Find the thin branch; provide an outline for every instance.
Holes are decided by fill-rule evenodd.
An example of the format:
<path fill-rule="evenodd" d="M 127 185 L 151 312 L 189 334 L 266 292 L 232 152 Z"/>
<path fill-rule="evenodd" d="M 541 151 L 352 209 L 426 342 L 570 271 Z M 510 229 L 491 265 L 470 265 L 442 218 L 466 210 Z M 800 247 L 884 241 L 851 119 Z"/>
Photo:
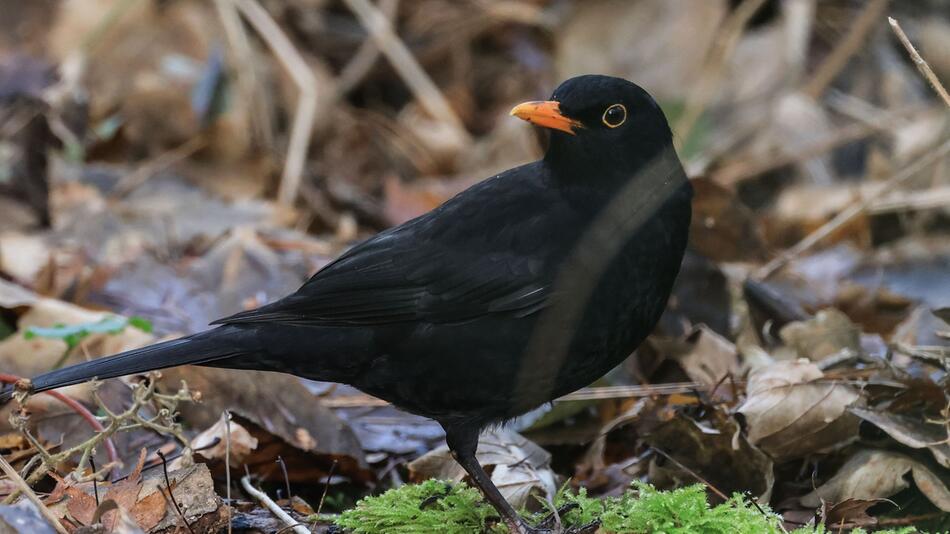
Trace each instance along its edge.
<path fill-rule="evenodd" d="M 230 427 L 231 415 L 228 410 L 223 410 L 222 415 L 225 425 L 225 467 L 227 508 L 228 534 L 232 534 L 232 513 L 231 484 L 230 459 L 231 445 Z"/>
<path fill-rule="evenodd" d="M 145 183 L 157 173 L 189 157 L 206 146 L 205 137 L 198 135 L 144 163 L 132 172 L 123 176 L 115 186 L 111 195 L 112 199 L 124 198 L 131 192 Z"/>
<path fill-rule="evenodd" d="M 918 52 L 904 32 L 897 20 L 888 16 L 888 21 L 892 29 L 909 54 L 912 60 L 920 72 L 947 106 L 950 107 L 950 96 L 929 65 Z"/>
<path fill-rule="evenodd" d="M 761 156 L 725 164 L 720 168 L 713 171 L 712 180 L 727 187 L 778 168 L 815 157 L 846 144 L 862 140 L 876 133 L 890 129 L 897 123 L 923 112 L 932 112 L 931 108 L 922 111 L 918 106 L 888 112 L 872 122 L 856 122 L 843 127 L 828 135 L 810 142 L 793 152 L 776 152 L 777 146 Z"/>
<path fill-rule="evenodd" d="M 850 58 L 860 49 L 866 38 L 884 12 L 890 0 L 874 0 L 866 5 L 849 29 L 845 36 L 840 39 L 832 51 L 817 68 L 809 80 L 804 86 L 802 92 L 816 100 L 847 64 Z"/>
<path fill-rule="evenodd" d="M 215 5 L 231 50 L 234 55 L 232 63 L 236 78 L 239 93 L 251 111 L 252 126 L 259 137 L 258 141 L 264 146 L 270 146 L 274 140 L 268 110 L 269 101 L 260 81 L 254 59 L 255 55 L 237 9 L 233 0 L 214 0 Z"/>
<path fill-rule="evenodd" d="M 300 92 L 292 123 L 286 159 L 277 196 L 278 203 L 290 205 L 297 199 L 317 111 L 317 79 L 313 72 L 291 41 L 257 0 L 235 0 L 235 4 L 247 20 L 263 39 L 298 87 Z"/>
<path fill-rule="evenodd" d="M 174 496 L 171 482 L 168 475 L 167 462 L 165 455 L 160 450 L 156 451 L 162 462 L 163 473 L 168 493 L 168 497 L 171 501 L 180 519 L 181 519 L 185 526 L 191 534 L 196 534 L 184 515 L 180 506 Z M 160 486 L 157 490 L 162 491 Z"/>
<path fill-rule="evenodd" d="M 363 42 L 357 51 L 340 72 L 337 82 L 337 96 L 341 97 L 347 94 L 360 84 L 375 64 L 380 54 L 380 50 L 375 40 L 369 39 Z M 389 20 L 393 19 L 398 11 L 399 0 L 380 0 L 379 4 L 381 13 Z"/>
<path fill-rule="evenodd" d="M 704 389 L 703 384 L 696 382 L 683 382 L 652 385 L 611 386 L 586 387 L 558 398 L 553 402 L 563 402 L 635 398 L 692 393 L 698 389 Z M 389 402 L 364 394 L 354 394 L 321 399 L 322 404 L 331 408 L 343 408 L 389 406 Z M 711 392 L 717 388 L 710 388 Z"/>
<path fill-rule="evenodd" d="M 306 527 L 295 520 L 286 512 L 281 508 L 263 492 L 253 487 L 250 481 L 250 477 L 246 475 L 241 480 L 242 486 L 247 493 L 258 501 L 288 526 L 291 527 L 296 534 L 310 534 L 310 530 Z"/>
<path fill-rule="evenodd" d="M 0 468 L 11 480 L 18 488 L 36 507 L 39 512 L 59 534 L 68 534 L 66 530 L 59 521 L 42 502 L 26 482 L 4 458 L 0 455 Z"/>
<path fill-rule="evenodd" d="M 471 142 L 471 137 L 448 101 L 395 32 L 390 22 L 383 13 L 367 0 L 342 0 L 366 29 L 379 48 L 428 113 L 449 125 L 454 131 L 456 138 L 467 144 Z"/>
<path fill-rule="evenodd" d="M 703 63 L 703 71 L 697 83 L 696 88 L 689 96 L 682 115 L 675 125 L 674 130 L 678 133 L 677 140 L 681 144 L 687 140 L 697 121 L 712 99 L 728 62 L 740 40 L 745 28 L 752 17 L 764 5 L 764 0 L 744 0 L 727 19 L 723 22 L 707 55 L 707 59 Z"/>
<path fill-rule="evenodd" d="M 814 246 L 847 223 L 870 208 L 878 198 L 894 189 L 921 171 L 934 164 L 950 152 L 950 139 L 903 169 L 878 186 L 874 192 L 858 200 L 840 212 L 836 216 L 764 266 L 755 273 L 754 277 L 761 280 L 768 277 L 793 259 Z"/>
<path fill-rule="evenodd" d="M 60 392 L 55 390 L 42 392 L 58 400 L 66 405 L 84 419 L 95 431 L 100 433 L 105 431 L 105 429 L 99 420 L 87 409 L 80 403 Z M 111 464 L 116 465 L 120 463 L 117 450 L 110 436 L 105 441 L 106 452 Z M 0 373 L 0 383 L 16 384 L 23 379 L 10 374 Z"/>
<path fill-rule="evenodd" d="M 659 454 L 684 471 L 692 476 L 698 481 L 706 486 L 718 496 L 724 500 L 728 500 L 729 497 L 697 473 L 680 462 L 664 451 L 656 447 L 651 447 L 651 449 Z"/>

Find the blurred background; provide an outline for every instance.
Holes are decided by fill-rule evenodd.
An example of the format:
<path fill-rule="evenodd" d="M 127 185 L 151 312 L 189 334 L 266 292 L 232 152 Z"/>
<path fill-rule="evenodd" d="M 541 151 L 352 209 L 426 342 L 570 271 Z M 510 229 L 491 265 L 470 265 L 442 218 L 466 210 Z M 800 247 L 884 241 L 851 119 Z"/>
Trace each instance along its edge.
<path fill-rule="evenodd" d="M 644 87 L 659 100 L 673 127 L 677 148 L 697 191 L 690 249 L 669 309 L 650 342 L 605 380 L 487 437 L 495 476 L 508 476 L 509 497 L 526 504 L 531 493 L 549 496 L 565 478 L 597 495 L 617 494 L 636 478 L 667 488 L 702 481 L 726 494 L 743 491 L 781 512 L 790 526 L 816 521 L 854 526 L 923 524 L 948 529 L 950 447 L 947 443 L 950 279 L 950 106 L 922 75 L 887 19 L 894 17 L 938 80 L 950 81 L 950 1 L 932 0 L 0 0 L 0 371 L 22 377 L 173 334 L 201 331 L 211 320 L 279 298 L 359 239 L 425 212 L 479 180 L 543 154 L 544 134 L 507 115 L 514 103 L 545 98 L 566 78 L 587 72 L 622 76 Z M 323 511 L 340 512 L 360 496 L 431 476 L 462 478 L 440 446 L 440 428 L 348 388 L 276 376 L 187 368 L 165 372 L 163 383 L 202 390 L 203 403 L 180 407 L 187 439 L 211 427 L 228 408 L 260 443 L 243 462 L 282 492 L 284 475 L 273 459 L 281 454 L 297 493 L 329 491 Z M 44 444 L 77 442 L 89 431 L 58 403 L 33 398 L 31 427 Z M 127 469 L 142 448 L 175 450 L 171 437 L 142 429 L 115 437 Z M 98 324 L 114 314 L 142 317 L 148 328 L 81 328 L 64 334 L 25 335 L 31 328 Z M 28 459 L 36 450 L 7 427 L 0 448 Z M 208 457 L 221 494 L 221 459 Z M 117 389 L 102 400 L 120 405 L 129 394 Z M 92 394 L 81 386 L 70 393 L 88 403 Z"/>

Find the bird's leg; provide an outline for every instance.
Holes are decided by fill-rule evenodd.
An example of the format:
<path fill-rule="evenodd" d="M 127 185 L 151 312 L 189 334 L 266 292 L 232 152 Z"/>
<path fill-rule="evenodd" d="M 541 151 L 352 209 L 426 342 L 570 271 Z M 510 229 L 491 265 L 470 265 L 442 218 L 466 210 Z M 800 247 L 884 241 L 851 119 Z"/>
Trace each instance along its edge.
<path fill-rule="evenodd" d="M 526 523 L 507 501 L 494 484 L 486 472 L 477 461 L 476 454 L 479 429 L 472 428 L 446 427 L 446 440 L 455 460 L 459 463 L 468 474 L 473 482 L 482 492 L 485 497 L 493 506 L 505 522 L 512 534 L 530 534 L 544 532 L 535 529 Z"/>
<path fill-rule="evenodd" d="M 536 526 L 532 526 L 514 510 L 497 488 L 477 460 L 476 453 L 479 432 L 477 428 L 462 427 L 442 425 L 446 431 L 446 439 L 454 458 L 468 474 L 473 482 L 482 492 L 485 497 L 493 506 L 509 528 L 510 534 L 552 534 L 556 532 L 567 534 L 591 534 L 596 531 L 599 525 L 599 520 L 587 525 L 566 529 L 560 528 L 560 516 L 574 508 L 577 505 L 566 505 L 553 512 Z"/>

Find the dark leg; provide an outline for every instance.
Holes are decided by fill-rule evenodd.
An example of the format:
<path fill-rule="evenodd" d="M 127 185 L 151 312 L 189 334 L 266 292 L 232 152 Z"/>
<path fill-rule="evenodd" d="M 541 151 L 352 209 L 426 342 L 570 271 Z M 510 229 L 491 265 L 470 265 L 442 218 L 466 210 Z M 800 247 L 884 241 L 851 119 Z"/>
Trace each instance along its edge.
<path fill-rule="evenodd" d="M 482 492 L 485 497 L 493 506 L 505 522 L 512 534 L 552 534 L 556 532 L 563 532 L 567 534 L 588 534 L 596 531 L 600 521 L 591 524 L 565 530 L 558 528 L 560 514 L 569 511 L 573 506 L 567 506 L 553 513 L 545 519 L 537 526 L 531 526 L 519 515 L 501 494 L 486 472 L 477 461 L 476 454 L 479 430 L 474 428 L 442 425 L 446 432 L 447 443 L 455 459 L 466 471 L 474 483 Z"/>
<path fill-rule="evenodd" d="M 537 531 L 529 526 L 519 515 L 501 494 L 488 475 L 478 462 L 476 456 L 476 452 L 479 430 L 475 428 L 461 427 L 451 427 L 443 425 L 446 431 L 446 441 L 455 459 L 466 471 L 474 483 L 482 492 L 485 497 L 493 506 L 505 522 L 512 534 L 529 534 Z"/>

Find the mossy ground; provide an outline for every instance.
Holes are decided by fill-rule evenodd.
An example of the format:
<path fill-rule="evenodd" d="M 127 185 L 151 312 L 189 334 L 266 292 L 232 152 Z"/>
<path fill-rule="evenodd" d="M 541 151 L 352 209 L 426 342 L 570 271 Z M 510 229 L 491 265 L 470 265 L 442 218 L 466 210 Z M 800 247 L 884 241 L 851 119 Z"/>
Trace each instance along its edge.
<path fill-rule="evenodd" d="M 695 485 L 671 491 L 658 491 L 648 484 L 636 483 L 621 497 L 600 499 L 589 497 L 583 489 L 578 492 L 562 491 L 558 497 L 558 505 L 573 503 L 577 506 L 561 519 L 567 525 L 581 525 L 600 519 L 602 531 L 619 534 L 783 534 L 779 516 L 739 495 L 717 506 L 709 506 L 703 486 Z M 354 534 L 428 534 L 434 532 L 449 534 L 467 534 L 485 532 L 496 534 L 506 533 L 508 528 L 499 523 L 497 514 L 483 499 L 476 489 L 464 485 L 435 480 L 430 480 L 419 484 L 392 489 L 378 496 L 364 498 L 353 508 L 342 513 L 335 521 L 336 525 Z M 826 534 L 825 527 L 798 528 L 793 534 Z M 902 529 L 882 531 L 891 534 L 909 534 L 917 531 L 910 526 Z M 857 528 L 853 534 L 864 532 Z"/>

